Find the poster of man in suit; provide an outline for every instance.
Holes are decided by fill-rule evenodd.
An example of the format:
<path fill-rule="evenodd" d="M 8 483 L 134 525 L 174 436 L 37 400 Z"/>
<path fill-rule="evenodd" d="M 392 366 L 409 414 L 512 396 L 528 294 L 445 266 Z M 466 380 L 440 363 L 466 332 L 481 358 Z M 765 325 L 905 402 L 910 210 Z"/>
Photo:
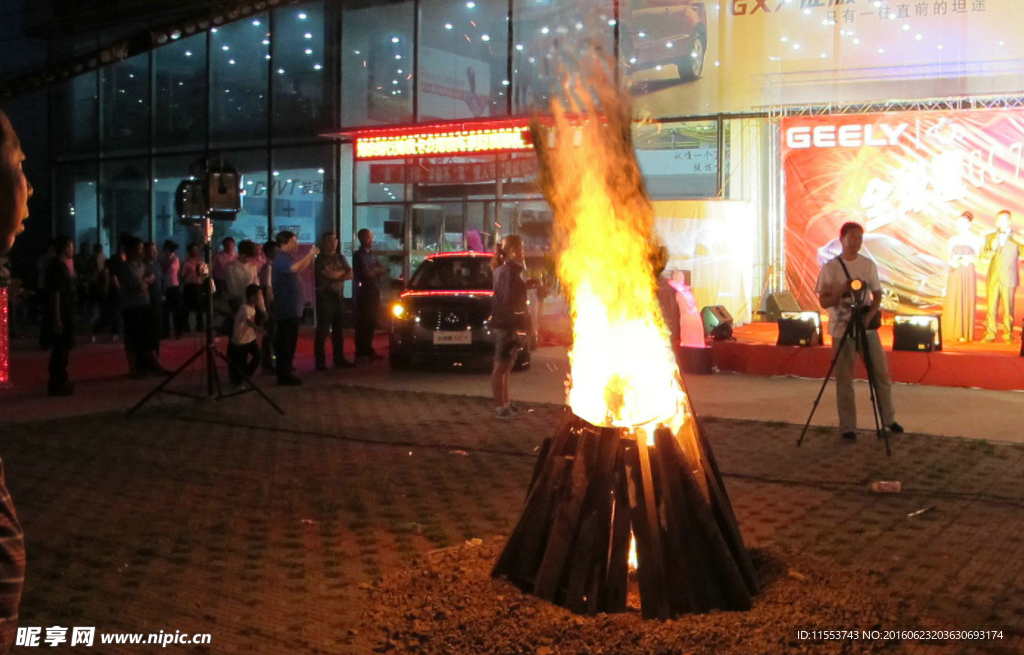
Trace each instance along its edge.
<path fill-rule="evenodd" d="M 996 217 L 996 230 L 986 235 L 982 257 L 990 259 L 986 283 L 987 306 L 985 342 L 994 342 L 997 334 L 997 314 L 1001 312 L 1002 337 L 1005 342 L 1013 342 L 1014 297 L 1019 281 L 1019 273 L 1018 269 L 1021 247 L 1024 242 L 1019 234 L 1010 228 L 1011 214 L 1009 210 L 1001 210 Z"/>

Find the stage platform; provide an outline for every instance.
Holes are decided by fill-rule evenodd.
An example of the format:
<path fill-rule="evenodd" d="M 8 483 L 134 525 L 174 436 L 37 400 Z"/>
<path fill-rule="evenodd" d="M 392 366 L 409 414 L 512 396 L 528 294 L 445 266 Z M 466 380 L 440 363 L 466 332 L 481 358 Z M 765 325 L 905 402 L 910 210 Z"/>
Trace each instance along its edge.
<path fill-rule="evenodd" d="M 973 342 L 944 344 L 941 352 L 892 352 L 892 327 L 884 326 L 878 331 L 887 357 L 893 381 L 897 382 L 936 386 L 967 387 L 996 390 L 1024 390 L 1024 357 L 1020 356 L 1020 334 L 1015 335 L 1015 343 L 1007 344 L 1000 340 L 994 343 Z M 830 337 L 826 334 L 824 347 L 777 346 L 778 328 L 776 323 L 759 322 L 734 328 L 735 341 L 711 341 L 713 364 L 721 371 L 764 376 L 791 376 L 822 379 L 827 372 L 833 356 Z M 862 362 L 856 364 L 856 376 L 864 378 Z"/>

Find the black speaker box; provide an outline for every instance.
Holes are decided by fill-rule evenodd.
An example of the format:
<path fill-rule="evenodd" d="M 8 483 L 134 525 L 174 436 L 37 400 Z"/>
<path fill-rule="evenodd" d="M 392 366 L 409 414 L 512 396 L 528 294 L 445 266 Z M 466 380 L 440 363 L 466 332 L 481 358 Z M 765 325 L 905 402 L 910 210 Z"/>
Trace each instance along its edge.
<path fill-rule="evenodd" d="M 777 321 L 779 333 L 776 345 L 788 345 L 809 346 L 822 345 L 822 336 L 819 327 L 813 322 L 790 317 L 781 317 Z"/>
<path fill-rule="evenodd" d="M 769 295 L 766 300 L 766 320 L 771 321 L 776 321 L 782 317 L 782 313 L 797 312 L 802 311 L 798 303 L 792 293 L 786 292 L 777 292 Z"/>
<path fill-rule="evenodd" d="M 942 350 L 941 339 L 938 345 L 934 343 L 932 331 L 928 326 L 897 322 L 893 326 L 893 351 L 929 352 Z"/>

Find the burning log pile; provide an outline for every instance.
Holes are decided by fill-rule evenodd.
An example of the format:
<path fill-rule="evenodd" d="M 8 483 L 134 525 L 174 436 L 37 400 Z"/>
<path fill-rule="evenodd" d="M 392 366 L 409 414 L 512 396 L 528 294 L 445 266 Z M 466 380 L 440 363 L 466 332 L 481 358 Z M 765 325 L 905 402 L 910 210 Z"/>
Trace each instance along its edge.
<path fill-rule="evenodd" d="M 524 590 L 581 614 L 625 612 L 630 535 L 635 533 L 642 615 L 646 618 L 668 619 L 679 614 L 719 609 L 748 610 L 758 584 L 712 454 L 698 429 L 692 429 L 682 440 L 665 428 L 655 430 L 653 446 L 648 446 L 646 435 L 621 429 L 594 426 L 567 411 L 555 436 L 544 441 L 524 512 L 493 569 L 493 575 L 506 578 Z M 698 452 L 687 454 L 681 443 L 695 443 Z M 694 467 L 693 456 L 700 458 L 702 465 Z"/>
<path fill-rule="evenodd" d="M 563 99 L 552 101 L 550 127 L 534 122 L 533 136 L 540 163 L 540 183 L 554 215 L 553 243 L 559 280 L 569 301 L 573 326 L 567 411 L 558 432 L 544 444 L 522 515 L 491 575 L 508 579 L 520 588 L 582 614 L 624 611 L 631 533 L 635 538 L 642 615 L 661 619 L 714 608 L 748 610 L 758 585 L 710 448 L 689 405 L 656 296 L 652 258 L 658 249 L 652 210 L 631 143 L 631 106 L 609 77 L 613 65 L 597 54 L 581 60 L 581 73 L 566 86 Z"/>

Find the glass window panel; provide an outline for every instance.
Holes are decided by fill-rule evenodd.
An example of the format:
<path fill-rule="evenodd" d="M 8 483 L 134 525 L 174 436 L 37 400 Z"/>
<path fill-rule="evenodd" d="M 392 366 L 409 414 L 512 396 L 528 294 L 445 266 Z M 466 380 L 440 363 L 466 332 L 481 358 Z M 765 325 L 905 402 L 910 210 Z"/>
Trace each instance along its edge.
<path fill-rule="evenodd" d="M 347 11 L 343 15 L 342 59 L 343 63 L 342 114 L 343 124 L 347 126 L 413 122 L 412 105 L 414 63 L 412 46 L 414 18 L 412 1 Z"/>
<path fill-rule="evenodd" d="M 201 149 L 206 145 L 207 129 L 206 98 L 208 92 L 206 64 L 207 50 L 207 35 L 203 33 L 159 48 L 153 51 L 155 79 L 155 102 L 154 146 L 159 149 Z"/>
<path fill-rule="evenodd" d="M 417 63 L 419 80 L 417 104 L 420 121 L 447 120 L 504 115 L 508 113 L 508 95 L 510 88 L 508 78 L 508 5 L 502 2 L 467 3 L 463 0 L 423 0 L 420 5 L 419 46 Z"/>
<path fill-rule="evenodd" d="M 215 221 L 214 243 L 219 243 L 225 236 L 232 236 L 237 242 L 247 238 L 261 244 L 271 239 L 268 216 L 268 163 L 266 151 L 261 149 L 230 152 L 225 154 L 225 163 L 235 167 L 242 176 L 242 208 L 234 221 Z"/>
<path fill-rule="evenodd" d="M 98 136 L 97 123 L 98 109 L 97 72 L 93 71 L 68 80 L 56 86 L 53 97 L 53 118 L 51 131 L 56 154 L 95 154 L 98 148 Z"/>
<path fill-rule="evenodd" d="M 370 229 L 374 234 L 374 244 L 373 249 L 379 260 L 387 269 L 389 278 L 394 279 L 402 278 L 405 273 L 404 228 L 405 222 L 405 205 L 388 205 L 382 206 L 362 205 L 356 207 L 356 231 L 365 228 Z M 386 294 L 391 285 L 385 283 L 382 287 Z M 351 259 L 352 251 L 350 250 L 344 253 Z"/>
<path fill-rule="evenodd" d="M 188 244 L 194 241 L 201 242 L 202 235 L 200 229 L 187 227 L 181 224 L 174 205 L 175 193 L 180 183 L 191 176 L 191 168 L 198 157 L 190 155 L 186 156 L 156 157 L 153 163 L 154 176 L 152 190 L 154 225 L 154 239 L 159 245 L 169 238 L 179 244 L 179 256 L 183 257 Z"/>
<path fill-rule="evenodd" d="M 707 198 L 717 196 L 717 167 L 718 163 L 717 126 L 716 121 L 691 121 L 641 125 L 634 128 L 634 140 L 638 161 L 651 199 Z"/>
<path fill-rule="evenodd" d="M 401 201 L 405 199 L 405 181 L 407 174 L 407 161 L 402 158 L 392 160 L 365 160 L 356 162 L 355 198 L 357 202 L 373 202 L 377 203 Z"/>
<path fill-rule="evenodd" d="M 465 249 L 475 251 L 492 252 L 494 248 L 496 228 L 495 221 L 495 211 L 496 203 L 468 203 L 466 211 L 466 236 Z"/>
<path fill-rule="evenodd" d="M 324 3 L 318 2 L 276 9 L 274 15 L 273 53 L 274 59 L 274 137 L 315 137 L 330 128 L 328 83 L 331 76 L 326 67 L 330 63 L 326 51 Z"/>
<path fill-rule="evenodd" d="M 684 0 L 668 3 L 639 0 L 625 0 L 621 5 L 620 48 L 619 55 L 621 80 L 628 85 L 638 107 L 642 112 L 658 116 L 677 116 L 698 111 L 701 104 L 712 99 L 709 90 L 714 90 L 716 86 L 697 82 L 708 70 L 706 66 L 709 41 L 708 16 L 709 5 L 701 0 Z"/>
<path fill-rule="evenodd" d="M 570 65 L 587 42 L 596 44 L 610 56 L 614 53 L 615 9 L 613 0 L 597 0 L 587 3 L 580 3 L 575 0 L 513 0 L 513 114 L 526 114 L 533 107 L 546 107 L 552 88 L 557 88 L 566 65 Z"/>
<path fill-rule="evenodd" d="M 267 14 L 263 13 L 219 28 L 210 29 L 211 87 L 209 97 L 210 111 L 211 139 L 214 144 L 255 144 L 265 140 L 267 136 L 269 58 L 270 54 L 270 31 Z"/>
<path fill-rule="evenodd" d="M 142 152 L 148 150 L 150 138 L 149 54 L 136 56 L 100 70 L 100 87 L 102 99 L 101 133 L 102 137 L 101 149 L 107 153 Z"/>
<path fill-rule="evenodd" d="M 55 167 L 55 205 L 57 213 L 57 234 L 67 235 L 75 240 L 76 247 L 80 248 L 84 242 L 88 242 L 88 248 L 99 241 L 97 214 L 97 167 L 95 163 L 64 165 Z"/>
<path fill-rule="evenodd" d="M 496 156 L 492 155 L 480 155 L 478 156 L 431 158 L 419 158 L 412 161 L 407 174 L 414 187 L 416 199 L 427 201 L 444 198 L 495 198 L 497 186 Z"/>
<path fill-rule="evenodd" d="M 321 234 L 327 231 L 337 231 L 334 222 L 334 201 L 336 184 L 333 161 L 333 147 L 313 147 L 276 150 L 274 154 L 274 168 L 271 181 L 271 197 L 273 202 L 275 231 L 288 230 L 296 233 L 300 243 L 315 243 Z"/>
<path fill-rule="evenodd" d="M 100 198 L 100 230 L 105 252 L 109 253 L 112 245 L 116 248 L 120 235 L 125 234 L 148 240 L 150 233 L 150 205 L 149 160 L 144 158 L 113 160 L 101 162 Z"/>
<path fill-rule="evenodd" d="M 499 162 L 501 167 L 503 183 L 502 194 L 503 199 L 512 198 L 537 198 L 541 196 L 541 190 L 538 183 L 538 160 L 535 154 L 530 152 L 512 153 L 505 157 L 499 157 Z"/>

